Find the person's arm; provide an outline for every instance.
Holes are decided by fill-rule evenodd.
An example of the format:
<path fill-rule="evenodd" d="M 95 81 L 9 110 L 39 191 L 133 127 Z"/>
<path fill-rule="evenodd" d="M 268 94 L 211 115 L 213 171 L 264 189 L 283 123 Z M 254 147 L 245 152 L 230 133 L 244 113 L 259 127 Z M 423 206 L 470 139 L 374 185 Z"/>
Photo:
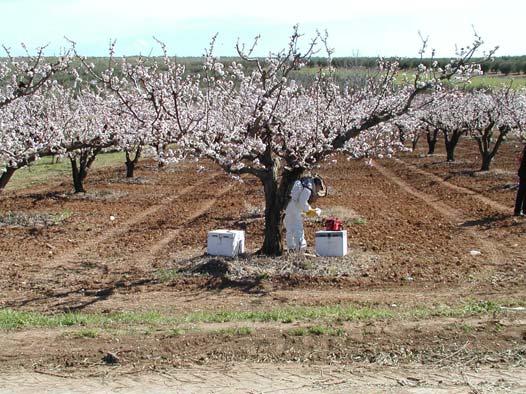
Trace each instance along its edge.
<path fill-rule="evenodd" d="M 308 212 L 311 208 L 308 202 L 311 195 L 311 190 L 307 188 L 303 188 L 303 189 L 300 194 L 298 201 L 298 207 L 304 212 Z"/>

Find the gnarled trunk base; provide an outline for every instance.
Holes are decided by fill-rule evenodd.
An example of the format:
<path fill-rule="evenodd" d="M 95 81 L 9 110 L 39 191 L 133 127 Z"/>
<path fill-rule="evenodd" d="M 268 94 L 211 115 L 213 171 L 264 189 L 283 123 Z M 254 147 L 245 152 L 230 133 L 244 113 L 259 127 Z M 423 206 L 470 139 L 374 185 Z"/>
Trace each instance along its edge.
<path fill-rule="evenodd" d="M 10 180 L 12 176 L 16 170 L 16 168 L 12 167 L 7 167 L 5 172 L 2 173 L 0 177 L 0 192 L 2 192 L 3 191 Z"/>
<path fill-rule="evenodd" d="M 274 256 L 282 255 L 284 250 L 283 243 L 283 213 L 288 202 L 288 195 L 294 182 L 302 175 L 304 169 L 285 170 L 281 173 L 281 177 L 278 176 L 279 172 L 279 165 L 275 164 L 271 174 L 269 174 L 265 177 L 260 179 L 263 183 L 265 195 L 265 219 L 264 240 L 262 248 L 257 252 L 260 254 Z"/>

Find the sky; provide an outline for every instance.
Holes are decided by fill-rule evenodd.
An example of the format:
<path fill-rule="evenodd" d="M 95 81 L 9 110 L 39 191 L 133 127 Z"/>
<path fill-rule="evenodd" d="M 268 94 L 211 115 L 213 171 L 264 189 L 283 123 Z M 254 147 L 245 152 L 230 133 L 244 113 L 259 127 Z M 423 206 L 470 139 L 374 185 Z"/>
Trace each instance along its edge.
<path fill-rule="evenodd" d="M 218 34 L 214 54 L 222 56 L 235 55 L 236 41 L 250 45 L 257 34 L 261 36 L 255 54 L 261 56 L 286 48 L 294 24 L 298 24 L 305 47 L 317 30 L 329 32 L 329 44 L 334 50 L 334 56 L 387 56 L 416 57 L 421 46 L 419 34 L 429 38 L 429 48 L 435 49 L 438 57 L 453 57 L 456 47 L 468 45 L 472 42 L 474 29 L 484 39 L 486 51 L 498 45 L 497 55 L 526 55 L 526 42 L 523 29 L 526 6 L 525 0 L 442 0 L 438 1 L 392 0 L 293 0 L 183 0 L 0 0 L 0 43 L 10 48 L 14 55 L 21 54 L 22 41 L 31 49 L 47 44 L 46 54 L 55 55 L 68 45 L 65 36 L 76 42 L 78 51 L 87 56 L 107 56 L 110 39 L 116 40 L 116 55 L 160 54 L 159 46 L 153 36 L 166 44 L 170 55 L 183 56 L 202 56 L 213 35 Z"/>

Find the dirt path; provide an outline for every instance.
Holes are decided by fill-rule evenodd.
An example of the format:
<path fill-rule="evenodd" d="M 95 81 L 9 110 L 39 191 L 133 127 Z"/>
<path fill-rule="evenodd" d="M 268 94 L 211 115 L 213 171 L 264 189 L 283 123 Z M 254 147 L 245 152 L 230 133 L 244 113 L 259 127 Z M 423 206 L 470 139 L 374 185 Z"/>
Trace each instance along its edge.
<path fill-rule="evenodd" d="M 157 241 L 143 254 L 136 257 L 136 261 L 140 262 L 151 259 L 154 256 L 160 252 L 170 244 L 181 232 L 182 228 L 177 228 L 170 231 L 162 238 Z M 231 184 L 223 188 L 217 192 L 217 197 L 207 200 L 196 209 L 190 213 L 190 215 L 185 218 L 181 225 L 192 222 L 207 212 L 216 204 L 218 200 L 230 191 L 235 185 Z M 207 181 L 206 180 L 199 183 L 199 185 Z"/>
<path fill-rule="evenodd" d="M 435 210 L 448 219 L 453 223 L 461 224 L 475 219 L 466 216 L 462 211 L 453 208 L 436 197 L 436 196 L 427 194 L 416 189 L 388 169 L 377 162 L 373 161 L 373 165 L 381 174 L 400 187 L 406 192 L 426 203 L 430 207 Z M 504 257 L 502 252 L 496 242 L 484 237 L 473 228 L 464 228 L 466 232 L 476 239 L 485 253 L 490 257 L 491 265 L 499 265 L 503 263 Z M 473 193 L 475 197 L 479 197 L 485 201 L 492 201 L 484 197 Z M 451 184 L 447 187 L 457 187 Z M 473 254 L 481 251 L 474 250 Z M 493 204 L 500 206 L 497 202 Z"/>
<path fill-rule="evenodd" d="M 59 312 L 74 311 L 94 321 L 49 328 L 13 315 L 13 329 L 5 329 L 0 337 L 0 392 L 244 392 L 500 392 L 524 392 L 526 323 L 524 313 L 511 308 L 524 308 L 526 261 L 524 237 L 526 223 L 504 214 L 513 191 L 503 187 L 514 181 L 507 175 L 472 177 L 464 164 L 446 164 L 427 158 L 403 157 L 410 165 L 393 161 L 380 161 L 372 168 L 359 161 L 338 160 L 336 165 L 319 168 L 333 191 L 319 202 L 321 210 L 348 213 L 349 255 L 339 259 L 309 259 L 294 255 L 268 259 L 250 254 L 223 264 L 203 255 L 208 231 L 215 228 L 245 229 L 248 251 L 254 251 L 262 244 L 264 224 L 264 192 L 259 180 L 250 177 L 236 184 L 214 165 L 202 172 L 193 161 L 160 171 L 145 165 L 138 183 L 126 183 L 110 171 L 96 172 L 90 187 L 97 192 L 80 200 L 53 188 L 36 196 L 25 193 L 0 200 L 0 209 L 31 214 L 72 212 L 65 222 L 48 228 L 0 227 L 1 305 L 16 312 L 33 312 L 35 317 L 57 316 Z M 372 313 L 372 318 L 314 317 L 346 307 Z M 245 320 L 248 311 L 262 316 L 297 308 L 303 314 L 266 321 L 256 317 Z M 305 226 L 310 248 L 322 222 L 308 221 Z M 108 351 L 120 356 L 119 364 L 109 366 L 101 361 Z M 451 319 L 448 310 L 458 310 L 462 317 Z M 225 266 L 228 275 L 212 269 Z M 119 323 L 113 316 L 131 318 Z M 472 249 L 483 252 L 473 257 Z M 111 225 L 109 215 L 117 217 Z"/>
<path fill-rule="evenodd" d="M 201 367 L 197 366 L 164 370 L 157 372 L 129 371 L 115 377 L 112 370 L 100 371 L 96 376 L 80 377 L 70 377 L 59 372 L 36 372 L 28 371 L 15 374 L 0 374 L 0 393 L 51 393 L 112 393 L 116 392 L 137 393 L 149 392 L 162 393 L 182 392 L 187 393 L 306 393 L 376 393 L 380 392 L 401 393 L 491 393 L 499 392 L 522 393 L 526 390 L 526 369 L 512 367 L 500 369 L 488 368 L 479 368 L 475 370 L 464 368 L 432 368 L 419 365 L 408 365 L 391 367 L 354 364 L 349 366 L 337 365 L 267 364 L 235 363 L 237 364 L 223 364 L 212 367 Z"/>
<path fill-rule="evenodd" d="M 491 207 L 497 211 L 505 214 L 509 214 L 512 212 L 513 208 L 504 205 L 490 199 L 473 190 L 453 184 L 445 180 L 438 176 L 427 171 L 423 170 L 412 164 L 403 161 L 399 159 L 393 159 L 398 163 L 403 165 L 412 171 L 422 175 L 450 189 L 463 194 L 469 195 L 470 197 Z"/>
<path fill-rule="evenodd" d="M 127 233 L 135 225 L 145 220 L 150 216 L 156 213 L 180 197 L 190 193 L 198 187 L 207 182 L 214 176 L 210 175 L 192 185 L 184 188 L 178 193 L 172 196 L 164 198 L 162 204 L 154 205 L 112 228 L 111 228 L 88 241 L 83 243 L 78 247 L 71 250 L 61 255 L 55 257 L 52 261 L 52 265 L 61 265 L 69 261 L 74 259 L 87 250 L 120 235 Z"/>

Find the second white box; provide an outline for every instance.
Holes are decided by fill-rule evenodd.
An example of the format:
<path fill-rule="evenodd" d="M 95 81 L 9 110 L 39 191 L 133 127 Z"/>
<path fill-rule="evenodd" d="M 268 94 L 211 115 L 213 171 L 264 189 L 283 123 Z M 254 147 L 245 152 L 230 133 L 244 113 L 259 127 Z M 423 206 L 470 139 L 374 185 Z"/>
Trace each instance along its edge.
<path fill-rule="evenodd" d="M 340 231 L 317 231 L 315 235 L 315 246 L 316 254 L 320 256 L 329 256 L 333 257 L 344 256 L 348 253 L 347 246 L 347 230 L 342 230 Z"/>
<path fill-rule="evenodd" d="M 244 231 L 240 230 L 228 230 L 220 229 L 208 232 L 207 243 L 207 252 L 209 255 L 233 257 L 237 255 L 245 252 L 245 240 Z"/>

